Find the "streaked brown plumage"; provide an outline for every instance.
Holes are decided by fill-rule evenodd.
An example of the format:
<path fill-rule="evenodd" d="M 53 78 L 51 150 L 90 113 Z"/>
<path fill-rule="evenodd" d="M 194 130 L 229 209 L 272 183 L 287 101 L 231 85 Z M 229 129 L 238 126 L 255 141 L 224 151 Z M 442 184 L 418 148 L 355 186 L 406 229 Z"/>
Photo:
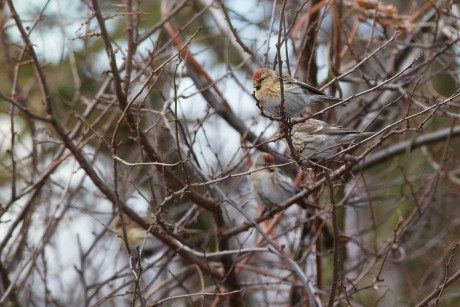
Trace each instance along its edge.
<path fill-rule="evenodd" d="M 294 148 L 305 157 L 309 157 L 314 160 L 320 160 L 329 158 L 333 155 L 340 151 L 341 147 L 354 141 L 359 141 L 364 139 L 373 135 L 373 132 L 362 132 L 348 129 L 340 126 L 330 125 L 323 121 L 315 119 L 309 119 L 304 122 L 296 124 L 292 128 L 291 133 L 291 137 Z M 300 118 L 294 118 L 293 121 L 300 120 Z"/>

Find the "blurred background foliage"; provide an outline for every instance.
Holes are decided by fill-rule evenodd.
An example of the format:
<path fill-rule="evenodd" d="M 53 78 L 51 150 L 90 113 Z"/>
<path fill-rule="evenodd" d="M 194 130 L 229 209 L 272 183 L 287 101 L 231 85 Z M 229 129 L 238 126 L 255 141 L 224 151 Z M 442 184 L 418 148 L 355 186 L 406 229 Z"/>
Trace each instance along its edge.
<path fill-rule="evenodd" d="M 166 299 L 184 305 L 327 305 L 336 281 L 333 306 L 406 306 L 425 305 L 456 306 L 460 304 L 458 239 L 460 186 L 459 141 L 459 5 L 452 1 L 395 1 L 339 0 L 285 1 L 252 0 L 225 1 L 20 1 L 13 4 L 40 63 L 37 68 L 12 15 L 13 0 L 1 3 L 0 94 L 0 276 L 0 305 L 152 305 Z M 271 247 L 253 226 L 226 238 L 225 232 L 251 222 L 235 208 L 235 204 L 255 220 L 261 216 L 263 209 L 249 190 L 246 175 L 252 154 L 260 150 L 276 153 L 280 163 L 292 161 L 286 145 L 281 141 L 264 146 L 257 146 L 276 132 L 279 125 L 261 116 L 253 98 L 251 75 L 260 66 L 275 67 L 281 14 L 285 17 L 280 50 L 284 71 L 339 98 L 357 97 L 316 117 L 346 127 L 379 133 L 355 152 L 359 163 L 333 178 L 339 233 L 321 231 L 330 225 L 332 203 L 327 182 L 306 196 L 317 205 L 316 220 L 296 206 L 289 206 L 281 219 L 265 213 L 259 223 L 272 240 L 297 262 L 311 282 L 318 299 L 310 300 L 299 276 L 279 254 L 255 251 L 253 260 L 246 260 L 247 253 L 224 253 L 244 248 Z M 136 248 L 143 242 L 131 242 L 130 254 L 112 223 L 120 213 L 119 208 L 130 218 L 133 212 L 155 218 L 140 226 L 154 255 L 136 263 Z M 305 174 L 299 185 L 302 190 L 322 180 L 324 168 L 292 163 L 282 168 L 293 176 L 301 169 Z M 123 95 L 131 105 L 126 110 L 118 98 L 104 38 L 111 43 L 122 85 L 129 76 L 129 85 Z M 109 35 L 105 38 L 96 17 L 95 2 L 99 3 Z M 43 96 L 43 81 L 36 75 L 39 69 L 44 74 L 51 97 Z M 70 142 L 56 129 L 56 125 L 33 115 L 54 119 L 64 130 Z M 70 141 L 88 161 L 88 166 L 76 159 Z M 91 167 L 108 189 L 88 175 Z M 322 166 L 337 172 L 345 162 Z M 142 131 L 153 150 L 148 150 L 138 131 Z M 120 206 L 108 196 L 118 194 Z M 268 231 L 268 224 L 275 222 L 274 232 Z M 223 253 L 208 258 L 202 253 Z M 401 143 L 407 145 L 391 155 Z M 47 102 L 53 111 L 50 115 L 46 110 Z M 338 266 L 334 266 L 334 255 L 338 255 Z M 199 295 L 203 292 L 222 295 Z"/>

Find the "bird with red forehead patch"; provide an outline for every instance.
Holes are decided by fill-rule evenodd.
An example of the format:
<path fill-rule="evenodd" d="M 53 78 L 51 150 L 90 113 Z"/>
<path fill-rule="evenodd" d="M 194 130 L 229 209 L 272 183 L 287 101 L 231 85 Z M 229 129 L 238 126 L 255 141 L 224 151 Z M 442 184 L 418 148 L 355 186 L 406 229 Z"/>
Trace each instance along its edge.
<path fill-rule="evenodd" d="M 275 159 L 273 155 L 265 153 L 259 153 L 254 158 L 252 166 L 249 170 L 252 173 L 247 176 L 251 187 L 251 191 L 258 200 L 270 208 L 283 202 L 290 198 L 299 192 L 292 179 L 277 167 L 273 166 Z M 301 204 L 305 205 L 305 203 L 300 199 Z"/>
<path fill-rule="evenodd" d="M 329 96 L 315 87 L 299 81 L 288 75 L 283 74 L 282 78 L 283 82 L 284 104 L 283 104 L 286 117 L 298 117 L 304 111 L 310 113 L 310 107 L 312 103 L 316 103 L 327 102 L 332 103 L 341 101 L 341 99 Z M 254 95 L 257 100 L 262 111 L 266 114 L 275 117 L 280 117 L 281 93 L 280 78 L 277 72 L 271 69 L 265 68 L 261 68 L 253 73 L 253 81 Z"/>

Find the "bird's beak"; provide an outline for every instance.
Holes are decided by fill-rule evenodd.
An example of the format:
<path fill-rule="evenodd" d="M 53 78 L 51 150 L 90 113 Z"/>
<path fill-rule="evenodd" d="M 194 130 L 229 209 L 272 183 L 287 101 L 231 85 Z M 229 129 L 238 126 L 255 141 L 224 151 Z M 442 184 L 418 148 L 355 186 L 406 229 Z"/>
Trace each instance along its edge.
<path fill-rule="evenodd" d="M 254 89 L 259 90 L 261 86 L 260 81 L 258 80 L 253 80 L 253 88 L 256 88 Z"/>

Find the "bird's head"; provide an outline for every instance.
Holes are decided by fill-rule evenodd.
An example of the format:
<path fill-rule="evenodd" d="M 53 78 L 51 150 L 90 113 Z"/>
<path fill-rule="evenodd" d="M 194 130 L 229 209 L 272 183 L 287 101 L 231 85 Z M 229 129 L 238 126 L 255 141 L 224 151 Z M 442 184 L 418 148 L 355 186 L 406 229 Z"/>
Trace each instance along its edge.
<path fill-rule="evenodd" d="M 261 86 L 263 81 L 270 77 L 275 77 L 275 79 L 277 75 L 275 71 L 267 68 L 261 68 L 253 73 L 253 78 L 252 76 L 253 82 L 253 88 L 256 90 L 260 90 Z"/>
<path fill-rule="evenodd" d="M 260 168 L 269 165 L 273 164 L 275 161 L 275 159 L 273 155 L 266 153 L 259 153 L 255 158 L 254 162 L 254 166 L 257 168 Z"/>

